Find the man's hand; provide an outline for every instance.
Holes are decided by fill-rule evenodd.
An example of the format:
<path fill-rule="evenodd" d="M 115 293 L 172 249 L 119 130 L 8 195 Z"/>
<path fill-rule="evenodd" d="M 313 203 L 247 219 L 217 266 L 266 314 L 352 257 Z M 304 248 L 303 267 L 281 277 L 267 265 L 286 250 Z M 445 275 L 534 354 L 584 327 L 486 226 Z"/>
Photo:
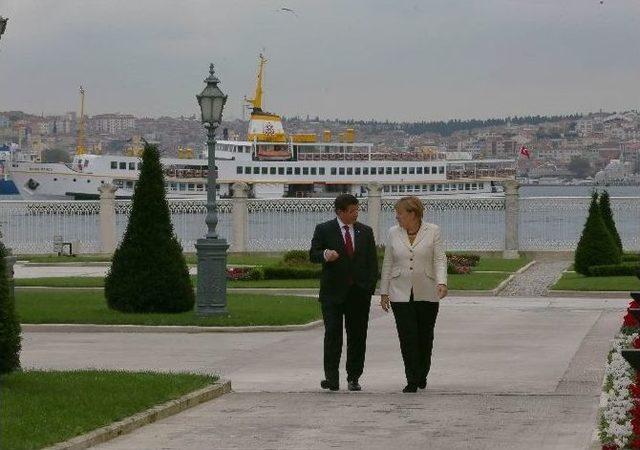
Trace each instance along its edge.
<path fill-rule="evenodd" d="M 325 258 L 327 262 L 332 262 L 338 259 L 339 257 L 339 255 L 337 251 L 333 250 L 325 250 Z"/>
<path fill-rule="evenodd" d="M 439 299 L 441 299 L 447 296 L 448 292 L 448 288 L 447 285 L 443 284 L 438 284 L 437 287 L 437 294 Z"/>
<path fill-rule="evenodd" d="M 380 304 L 383 310 L 388 313 L 390 305 L 389 295 L 381 295 L 381 297 Z"/>

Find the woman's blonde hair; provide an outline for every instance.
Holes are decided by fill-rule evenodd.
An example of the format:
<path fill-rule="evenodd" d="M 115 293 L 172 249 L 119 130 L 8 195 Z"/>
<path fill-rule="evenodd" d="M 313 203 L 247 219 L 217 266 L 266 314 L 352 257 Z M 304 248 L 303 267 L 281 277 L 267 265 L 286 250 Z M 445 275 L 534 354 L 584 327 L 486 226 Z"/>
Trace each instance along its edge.
<path fill-rule="evenodd" d="M 424 207 L 421 201 L 417 197 L 413 196 L 406 196 L 408 197 L 403 197 L 395 203 L 394 210 L 402 209 L 407 212 L 411 212 L 415 213 L 418 219 L 422 219 L 424 212 Z"/>

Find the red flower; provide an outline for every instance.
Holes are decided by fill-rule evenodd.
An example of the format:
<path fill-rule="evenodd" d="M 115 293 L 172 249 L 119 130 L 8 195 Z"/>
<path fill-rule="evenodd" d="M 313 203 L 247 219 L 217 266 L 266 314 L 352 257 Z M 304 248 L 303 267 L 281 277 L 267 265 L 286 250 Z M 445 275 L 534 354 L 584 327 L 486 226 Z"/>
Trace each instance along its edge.
<path fill-rule="evenodd" d="M 638 327 L 638 323 L 635 319 L 631 314 L 627 312 L 627 313 L 624 317 L 623 326 L 626 327 Z"/>
<path fill-rule="evenodd" d="M 639 308 L 640 306 L 640 304 L 634 300 L 633 300 L 631 301 L 630 302 L 628 308 Z"/>

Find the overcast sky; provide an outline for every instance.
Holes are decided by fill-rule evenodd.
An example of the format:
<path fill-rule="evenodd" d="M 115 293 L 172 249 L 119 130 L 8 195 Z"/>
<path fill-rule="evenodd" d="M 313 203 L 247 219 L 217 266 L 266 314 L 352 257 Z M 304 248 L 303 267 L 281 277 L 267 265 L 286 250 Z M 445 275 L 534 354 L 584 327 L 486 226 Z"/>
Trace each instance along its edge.
<path fill-rule="evenodd" d="M 633 109 L 640 107 L 640 0 L 551 0 L 66 0 L 0 0 L 0 15 L 10 18 L 7 30 L 0 42 L 0 110 L 57 113 L 78 109 L 78 87 L 81 83 L 87 91 L 86 112 L 90 115 L 106 112 L 132 113 L 137 116 L 188 115 L 199 112 L 194 95 L 202 89 L 209 62 L 215 62 L 223 91 L 229 95 L 225 117 L 240 117 L 243 95 L 253 96 L 259 51 L 267 55 L 264 108 L 286 116 L 307 115 L 334 118 L 409 120 L 503 117 L 509 115 L 544 114 Z"/>

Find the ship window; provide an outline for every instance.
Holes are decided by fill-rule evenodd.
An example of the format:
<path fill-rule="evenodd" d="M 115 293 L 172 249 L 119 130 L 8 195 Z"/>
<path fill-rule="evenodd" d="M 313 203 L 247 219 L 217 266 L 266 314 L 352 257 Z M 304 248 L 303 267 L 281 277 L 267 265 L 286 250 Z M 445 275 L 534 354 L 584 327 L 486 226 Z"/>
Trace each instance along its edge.
<path fill-rule="evenodd" d="M 268 168 L 266 167 L 262 167 L 261 170 L 261 174 L 265 175 L 268 174 Z"/>
<path fill-rule="evenodd" d="M 410 167 L 409 170 L 409 174 L 415 174 L 415 167 Z"/>
<path fill-rule="evenodd" d="M 442 191 L 443 184 L 442 186 L 442 184 L 438 184 L 436 187 L 437 192 L 438 191 Z"/>
<path fill-rule="evenodd" d="M 73 180 L 73 182 L 76 182 L 77 181 L 75 177 Z"/>
<path fill-rule="evenodd" d="M 259 174 L 260 168 L 258 167 L 253 167 L 253 174 Z"/>
<path fill-rule="evenodd" d="M 195 189 L 195 184 L 193 183 L 189 183 L 188 186 L 188 190 L 190 191 L 194 191 Z"/>
<path fill-rule="evenodd" d="M 196 185 L 197 191 L 204 191 L 204 185 L 202 184 L 198 184 Z"/>
<path fill-rule="evenodd" d="M 401 173 L 403 174 L 407 174 L 407 167 L 402 167 L 401 169 Z"/>
<path fill-rule="evenodd" d="M 399 188 L 399 192 L 404 192 L 408 189 L 405 188 L 408 188 L 404 185 L 400 185 Z"/>
<path fill-rule="evenodd" d="M 324 167 L 320 167 L 319 170 L 319 175 L 325 175 L 325 169 Z"/>
<path fill-rule="evenodd" d="M 394 167 L 393 169 L 393 173 L 397 175 L 398 174 L 400 173 L 400 168 L 398 167 Z"/>
<path fill-rule="evenodd" d="M 338 167 L 338 174 L 340 175 L 344 175 L 345 173 L 345 169 L 344 167 L 340 167 L 339 169 Z"/>
<path fill-rule="evenodd" d="M 277 170 L 277 168 L 275 167 L 270 167 L 270 173 L 271 175 L 275 175 Z"/>
<path fill-rule="evenodd" d="M 52 179 L 55 181 L 57 181 L 57 178 Z"/>
<path fill-rule="evenodd" d="M 118 167 L 118 162 L 116 161 L 111 161 L 111 169 L 117 169 Z"/>
<path fill-rule="evenodd" d="M 310 170 L 311 175 L 316 175 L 317 173 L 317 168 L 315 167 L 311 167 Z"/>
<path fill-rule="evenodd" d="M 300 167 L 295 167 L 294 170 L 294 174 L 296 175 L 300 175 Z"/>
<path fill-rule="evenodd" d="M 293 168 L 291 167 L 287 167 L 286 170 L 286 174 L 288 175 L 292 175 L 293 173 Z"/>
<path fill-rule="evenodd" d="M 177 184 L 175 182 L 171 182 L 170 185 L 170 189 L 173 191 L 177 190 Z"/>
<path fill-rule="evenodd" d="M 104 184 L 106 182 L 103 180 L 101 180 L 101 184 Z"/>
<path fill-rule="evenodd" d="M 479 184 L 478 182 L 478 185 L 480 189 L 484 189 L 484 182 L 480 182 Z"/>
<path fill-rule="evenodd" d="M 435 189 L 435 185 L 431 184 L 429 187 L 430 192 L 431 191 L 434 191 Z"/>
<path fill-rule="evenodd" d="M 369 169 L 368 167 L 363 167 L 362 170 L 362 174 L 364 175 L 368 175 Z"/>
<path fill-rule="evenodd" d="M 302 170 L 303 175 L 309 175 L 309 168 L 307 167 L 303 167 L 303 172 Z"/>
<path fill-rule="evenodd" d="M 420 185 L 414 185 L 414 190 L 416 191 L 420 191 Z"/>
<path fill-rule="evenodd" d="M 399 192 L 398 191 L 398 186 L 396 185 L 392 185 L 391 187 L 391 191 L 395 193 Z"/>
<path fill-rule="evenodd" d="M 331 175 L 336 175 L 337 173 L 337 168 L 335 167 L 331 167 Z"/>
<path fill-rule="evenodd" d="M 124 170 L 126 170 L 126 162 L 120 162 L 119 165 L 119 169 Z"/>
<path fill-rule="evenodd" d="M 444 166 L 440 166 L 438 172 L 440 174 L 444 174 Z"/>
<path fill-rule="evenodd" d="M 386 174 L 388 175 L 392 174 L 392 168 L 390 167 L 386 167 Z"/>
<path fill-rule="evenodd" d="M 346 170 L 347 175 L 353 175 L 353 168 L 349 167 Z"/>
<path fill-rule="evenodd" d="M 430 167 L 426 166 L 424 168 L 424 174 L 430 174 Z"/>
<path fill-rule="evenodd" d="M 360 175 L 361 171 L 360 167 L 356 167 L 354 170 L 355 175 Z"/>
<path fill-rule="evenodd" d="M 477 183 L 472 183 L 472 189 L 475 190 L 477 189 Z"/>
<path fill-rule="evenodd" d="M 464 190 L 464 184 L 460 183 L 459 185 L 458 183 L 458 190 Z"/>
<path fill-rule="evenodd" d="M 186 190 L 186 186 L 185 183 L 180 183 L 178 184 L 179 188 L 180 191 L 184 191 Z"/>
<path fill-rule="evenodd" d="M 241 169 L 244 169 L 240 166 L 238 166 L 237 169 L 237 174 L 242 174 L 243 170 Z"/>
<path fill-rule="evenodd" d="M 251 167 L 245 166 L 244 169 L 244 174 L 251 174 Z"/>
<path fill-rule="evenodd" d="M 376 167 L 372 167 L 370 168 L 371 172 L 371 175 L 376 175 L 377 168 Z"/>
<path fill-rule="evenodd" d="M 469 183 L 465 183 L 464 189 L 468 191 L 469 189 L 470 191 L 470 185 Z"/>
<path fill-rule="evenodd" d="M 444 184 L 444 191 L 449 191 L 450 189 L 450 185 L 448 184 Z"/>
<path fill-rule="evenodd" d="M 128 166 L 129 170 L 135 170 L 135 162 L 130 162 Z"/>
<path fill-rule="evenodd" d="M 126 188 L 133 188 L 133 182 L 131 181 L 126 181 Z"/>
<path fill-rule="evenodd" d="M 284 167 L 278 167 L 278 174 L 280 175 L 284 175 Z"/>
<path fill-rule="evenodd" d="M 421 174 L 423 173 L 423 169 L 422 166 L 418 166 L 420 167 L 416 167 L 416 174 Z"/>
<path fill-rule="evenodd" d="M 87 183 L 90 183 L 92 181 L 89 179 L 87 179 Z"/>
<path fill-rule="evenodd" d="M 390 188 L 389 185 L 384 185 L 383 187 L 383 191 L 385 192 L 389 192 Z"/>

